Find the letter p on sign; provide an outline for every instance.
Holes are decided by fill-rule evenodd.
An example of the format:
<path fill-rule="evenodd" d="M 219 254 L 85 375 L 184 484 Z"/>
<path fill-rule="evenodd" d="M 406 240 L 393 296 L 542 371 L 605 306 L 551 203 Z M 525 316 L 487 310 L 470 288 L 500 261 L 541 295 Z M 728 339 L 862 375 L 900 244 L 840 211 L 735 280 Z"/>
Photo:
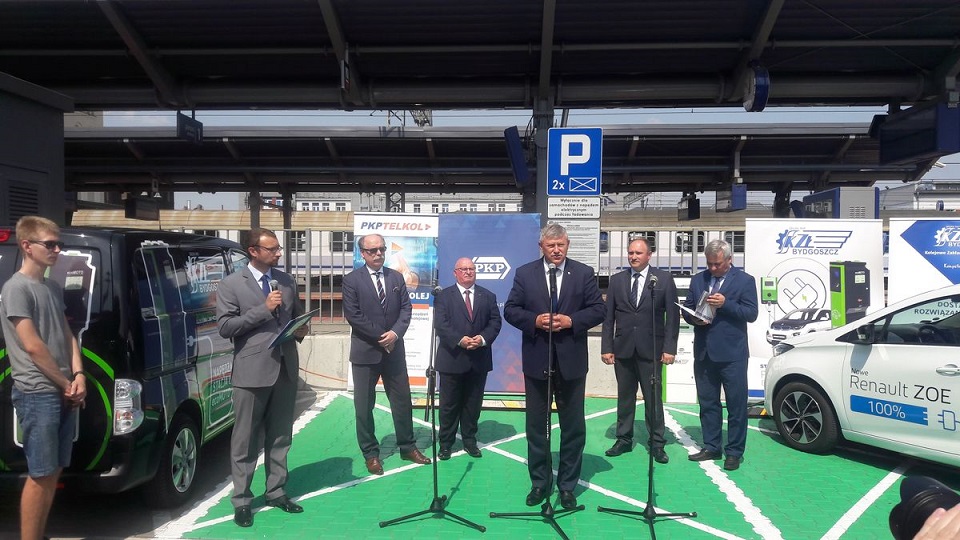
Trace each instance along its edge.
<path fill-rule="evenodd" d="M 584 134 L 565 134 L 561 136 L 560 174 L 565 175 L 569 175 L 569 167 L 571 164 L 575 165 L 584 164 L 589 161 L 591 152 L 590 138 Z M 572 153 L 573 149 L 578 149 L 580 153 Z"/>

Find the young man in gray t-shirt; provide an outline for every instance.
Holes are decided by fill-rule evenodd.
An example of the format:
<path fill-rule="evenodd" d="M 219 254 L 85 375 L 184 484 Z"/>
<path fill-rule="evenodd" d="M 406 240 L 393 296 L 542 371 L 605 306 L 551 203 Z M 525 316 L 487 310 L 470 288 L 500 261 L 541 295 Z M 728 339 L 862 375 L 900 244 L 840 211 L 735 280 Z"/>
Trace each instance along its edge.
<path fill-rule="evenodd" d="M 69 465 L 78 408 L 83 406 L 86 392 L 82 361 L 77 341 L 68 324 L 61 286 L 44 277 L 47 269 L 55 264 L 63 244 L 59 241 L 59 227 L 49 219 L 27 215 L 17 222 L 16 235 L 23 261 L 20 270 L 4 283 L 0 296 L 0 320 L 14 381 L 12 400 L 23 430 L 23 445 L 28 467 L 28 476 L 21 495 L 21 538 L 26 539 L 42 539 L 58 480 L 63 468 Z"/>

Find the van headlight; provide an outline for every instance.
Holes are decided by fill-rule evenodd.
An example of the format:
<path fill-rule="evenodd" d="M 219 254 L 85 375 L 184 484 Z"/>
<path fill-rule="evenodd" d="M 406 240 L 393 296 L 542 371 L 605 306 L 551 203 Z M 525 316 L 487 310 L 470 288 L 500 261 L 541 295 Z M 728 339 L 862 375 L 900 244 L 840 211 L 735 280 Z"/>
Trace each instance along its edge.
<path fill-rule="evenodd" d="M 115 383 L 114 402 L 114 434 L 122 434 L 129 433 L 135 430 L 142 424 L 144 417 L 141 400 L 142 386 L 139 382 L 127 379 L 117 379 Z"/>
<path fill-rule="evenodd" d="M 782 342 L 773 347 L 773 356 L 775 357 L 783 354 L 794 348 L 795 346 Z"/>

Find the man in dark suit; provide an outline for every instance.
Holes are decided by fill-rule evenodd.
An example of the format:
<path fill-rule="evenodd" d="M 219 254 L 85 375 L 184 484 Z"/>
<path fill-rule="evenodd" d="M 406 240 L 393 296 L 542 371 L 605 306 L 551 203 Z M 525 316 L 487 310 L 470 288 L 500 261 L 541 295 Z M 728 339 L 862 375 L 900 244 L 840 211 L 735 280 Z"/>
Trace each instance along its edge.
<path fill-rule="evenodd" d="M 413 429 L 411 395 L 407 370 L 403 337 L 411 321 L 412 309 L 404 278 L 400 273 L 384 266 L 386 254 L 385 238 L 375 233 L 358 238 L 357 245 L 365 264 L 344 277 L 342 287 L 343 306 L 345 317 L 352 328 L 349 360 L 352 365 L 357 438 L 367 469 L 371 474 L 382 475 L 384 471 L 379 454 L 379 443 L 375 433 L 373 410 L 376 400 L 376 386 L 378 379 L 382 378 L 391 408 L 401 459 L 427 465 L 431 461 L 417 449 Z"/>
<path fill-rule="evenodd" d="M 724 469 L 733 471 L 739 468 L 745 449 L 747 426 L 747 380 L 748 356 L 747 323 L 755 321 L 758 316 L 758 299 L 755 278 L 732 265 L 732 249 L 726 241 L 714 240 L 705 245 L 704 253 L 708 269 L 692 277 L 689 294 L 683 305 L 694 311 L 706 293 L 705 302 L 713 309 L 713 320 L 706 321 L 683 312 L 684 319 L 694 326 L 694 375 L 700 408 L 700 419 L 703 436 L 703 450 L 689 456 L 690 461 L 719 460 L 725 453 Z M 720 401 L 721 386 L 726 398 L 728 429 L 727 442 L 721 453 L 722 437 L 722 413 Z"/>
<path fill-rule="evenodd" d="M 446 288 L 436 297 L 434 323 L 439 343 L 435 360 L 436 369 L 440 376 L 440 447 L 438 459 L 449 460 L 459 425 L 465 451 L 474 458 L 482 457 L 476 438 L 487 374 L 493 368 L 491 346 L 499 333 L 502 323 L 496 297 L 493 292 L 476 284 L 476 269 L 472 259 L 463 257 L 456 261 L 454 271 L 457 284 Z"/>
<path fill-rule="evenodd" d="M 235 420 L 231 440 L 231 471 L 234 487 L 232 502 L 235 508 L 235 522 L 242 527 L 250 527 L 253 521 L 250 505 L 253 497 L 250 487 L 257 463 L 262 437 L 266 472 L 266 503 L 289 513 L 300 513 L 304 509 L 287 497 L 284 487 L 288 478 L 287 456 L 291 443 L 299 368 L 298 352 L 295 341 L 287 341 L 273 348 L 268 346 L 291 319 L 303 314 L 295 280 L 287 274 L 274 268 L 279 261 L 281 249 L 277 236 L 269 229 L 253 228 L 247 236 L 246 247 L 250 260 L 248 266 L 228 276 L 220 282 L 217 293 L 218 330 L 221 336 L 232 340 L 234 347 L 232 379 Z M 305 324 L 295 335 L 301 339 L 309 329 Z"/>
<path fill-rule="evenodd" d="M 532 488 L 526 499 L 527 506 L 536 506 L 550 494 L 553 479 L 546 431 L 552 396 L 547 395 L 547 379 L 549 371 L 553 373 L 553 392 L 556 399 L 561 435 L 557 482 L 562 507 L 568 509 L 578 506 L 574 491 L 580 477 L 585 439 L 584 397 L 588 358 L 587 340 L 588 330 L 604 321 L 604 303 L 592 268 L 566 257 L 569 241 L 566 230 L 558 224 L 550 224 L 542 230 L 539 243 L 543 257 L 516 269 L 514 283 L 504 308 L 504 319 L 522 332 L 522 367 L 524 375 L 526 400 L 526 433 L 528 444 L 528 467 Z M 557 296 L 551 298 L 551 273 L 555 279 Z M 548 347 L 552 329 L 552 352 Z"/>
<path fill-rule="evenodd" d="M 668 463 L 669 459 L 665 451 L 664 416 L 661 399 L 653 385 L 654 370 L 674 362 L 679 332 L 679 310 L 676 305 L 677 291 L 671 275 L 667 272 L 649 266 L 650 250 L 648 241 L 642 237 L 629 242 L 627 256 L 631 269 L 616 274 L 610 278 L 606 302 L 606 317 L 603 324 L 601 346 L 602 362 L 614 365 L 618 388 L 616 442 L 606 452 L 606 456 L 615 457 L 632 450 L 636 397 L 638 384 L 644 399 L 645 420 L 651 435 L 651 452 L 656 461 L 663 464 Z"/>

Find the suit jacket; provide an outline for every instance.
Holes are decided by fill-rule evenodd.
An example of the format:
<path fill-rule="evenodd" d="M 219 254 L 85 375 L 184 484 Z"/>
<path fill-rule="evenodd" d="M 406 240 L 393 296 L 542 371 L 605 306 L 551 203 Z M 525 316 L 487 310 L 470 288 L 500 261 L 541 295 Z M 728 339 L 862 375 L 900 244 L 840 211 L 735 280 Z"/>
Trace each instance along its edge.
<path fill-rule="evenodd" d="M 587 341 L 588 331 L 603 321 L 605 313 L 604 303 L 592 268 L 567 257 L 558 299 L 558 313 L 568 315 L 572 320 L 572 328 L 553 332 L 553 343 L 557 361 L 557 368 L 566 380 L 585 376 L 588 370 L 588 354 Z M 545 380 L 548 366 L 548 332 L 536 328 L 537 315 L 551 311 L 551 302 L 543 258 L 523 265 L 516 270 L 513 286 L 504 307 L 504 319 L 522 332 L 522 363 L 524 375 L 536 379 Z"/>
<path fill-rule="evenodd" d="M 252 388 L 273 386 L 278 377 L 282 360 L 288 373 L 297 375 L 299 368 L 299 361 L 296 342 L 291 340 L 271 349 L 269 345 L 290 320 L 304 313 L 299 297 L 295 280 L 289 275 L 275 268 L 270 271 L 272 278 L 277 281 L 282 295 L 282 304 L 274 313 L 267 309 L 261 283 L 256 280 L 248 267 L 244 267 L 240 271 L 230 274 L 219 283 L 217 294 L 218 331 L 221 336 L 232 340 L 234 348 L 234 359 L 232 371 L 232 386 Z"/>
<path fill-rule="evenodd" d="M 756 321 L 759 312 L 757 289 L 754 277 L 738 268 L 730 267 L 718 292 L 724 295 L 725 299 L 724 305 L 716 311 L 713 321 L 707 325 L 696 325 L 693 317 L 683 312 L 683 317 L 694 326 L 694 350 L 695 360 L 702 360 L 709 350 L 710 359 L 715 362 L 724 362 L 747 361 L 749 357 L 747 334 L 747 323 Z M 694 310 L 702 294 L 710 289 L 712 277 L 709 271 L 704 271 L 691 278 L 689 294 L 683 305 Z"/>
<path fill-rule="evenodd" d="M 618 358 L 631 358 L 635 353 L 640 359 L 658 361 L 663 353 L 676 354 L 680 319 L 676 287 L 673 278 L 668 272 L 648 266 L 646 281 L 641 286 L 639 306 L 635 308 L 631 294 L 632 282 L 632 269 L 618 273 L 611 277 L 608 285 L 606 303 L 606 317 L 602 327 L 601 354 L 612 353 Z M 657 279 L 655 289 L 651 290 L 651 279 L 654 275 Z"/>
<path fill-rule="evenodd" d="M 381 307 L 377 291 L 367 266 L 363 265 L 344 277 L 342 285 L 342 298 L 345 317 L 352 328 L 349 361 L 358 364 L 376 364 L 389 359 L 405 361 L 405 353 L 403 337 L 411 321 L 412 308 L 404 279 L 400 273 L 387 267 L 382 267 L 384 286 L 386 297 L 385 307 Z M 393 350 L 388 354 L 378 343 L 380 336 L 388 330 L 393 330 L 398 337 Z"/>
<path fill-rule="evenodd" d="M 438 372 L 455 374 L 464 373 L 472 369 L 482 373 L 493 370 L 491 346 L 501 330 L 502 321 L 495 293 L 475 284 L 474 288 L 473 309 L 474 317 L 472 321 L 468 318 L 465 301 L 458 286 L 454 285 L 443 290 L 435 299 L 434 325 L 439 342 L 435 362 L 435 366 Z M 471 351 L 458 346 L 460 341 L 464 336 L 471 336 L 482 335 L 486 345 Z"/>

